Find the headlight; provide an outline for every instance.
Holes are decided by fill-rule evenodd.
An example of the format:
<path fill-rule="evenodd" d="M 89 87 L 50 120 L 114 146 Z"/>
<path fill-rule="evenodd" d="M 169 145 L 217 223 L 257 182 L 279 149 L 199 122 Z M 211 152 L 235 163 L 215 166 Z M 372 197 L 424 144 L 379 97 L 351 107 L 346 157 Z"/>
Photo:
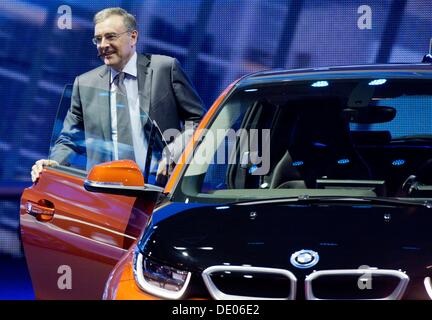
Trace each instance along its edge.
<path fill-rule="evenodd" d="M 134 270 L 135 280 L 141 289 L 151 294 L 168 299 L 177 299 L 181 298 L 187 288 L 191 277 L 191 273 L 173 268 L 153 261 L 143 256 L 140 252 L 135 252 Z"/>

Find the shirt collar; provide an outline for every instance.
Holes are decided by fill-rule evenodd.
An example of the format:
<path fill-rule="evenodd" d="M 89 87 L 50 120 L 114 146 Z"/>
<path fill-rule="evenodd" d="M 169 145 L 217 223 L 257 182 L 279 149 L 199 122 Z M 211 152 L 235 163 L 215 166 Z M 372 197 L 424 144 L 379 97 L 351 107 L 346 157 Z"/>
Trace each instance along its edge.
<path fill-rule="evenodd" d="M 137 77 L 137 54 L 135 51 L 134 53 L 125 66 L 122 71 L 127 75 L 132 76 L 135 78 Z M 110 68 L 111 70 L 111 78 L 110 82 L 112 85 L 112 83 L 119 72 L 112 68 Z"/>

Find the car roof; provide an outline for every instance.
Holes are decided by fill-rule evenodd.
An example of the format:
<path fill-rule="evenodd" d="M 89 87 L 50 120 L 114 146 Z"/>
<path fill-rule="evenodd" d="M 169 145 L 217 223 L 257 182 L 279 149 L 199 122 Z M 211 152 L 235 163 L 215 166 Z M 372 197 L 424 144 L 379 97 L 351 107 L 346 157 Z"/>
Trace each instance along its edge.
<path fill-rule="evenodd" d="M 383 64 L 361 65 L 338 66 L 301 69 L 281 70 L 273 70 L 263 71 L 247 75 L 237 83 L 237 87 L 247 87 L 251 85 L 282 82 L 296 80 L 318 80 L 339 79 L 362 78 L 432 78 L 432 64 L 421 63 L 417 64 Z"/>

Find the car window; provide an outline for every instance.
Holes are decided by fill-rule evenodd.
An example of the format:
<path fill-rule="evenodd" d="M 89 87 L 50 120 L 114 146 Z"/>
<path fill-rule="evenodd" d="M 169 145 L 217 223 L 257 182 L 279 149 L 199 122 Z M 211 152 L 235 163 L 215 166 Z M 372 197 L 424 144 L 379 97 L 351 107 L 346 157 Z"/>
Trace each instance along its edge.
<path fill-rule="evenodd" d="M 111 119 L 109 110 L 104 117 L 97 113 L 90 114 L 97 119 L 92 119 L 91 123 L 85 123 L 87 115 L 83 115 L 82 110 L 71 104 L 73 92 L 73 85 L 70 84 L 65 86 L 58 108 L 57 114 L 54 125 L 50 146 L 49 159 L 54 160 L 60 163 L 60 167 L 67 169 L 71 168 L 86 173 L 95 165 L 101 163 L 111 161 L 116 159 L 116 147 L 112 140 L 111 129 Z M 169 152 L 162 134 L 155 122 L 151 120 L 145 112 L 141 111 L 140 117 L 143 129 L 140 137 L 143 141 L 143 148 L 140 152 L 139 159 L 134 159 L 140 167 L 147 183 L 155 184 L 156 180 L 156 175 L 158 164 L 163 157 Z M 101 91 L 98 96 L 107 99 L 110 93 Z M 133 149 L 133 145 L 128 147 Z M 105 121 L 104 125 L 101 124 Z"/>
<path fill-rule="evenodd" d="M 191 201 L 220 201 L 275 197 L 313 195 L 402 197 L 418 195 L 407 194 L 405 181 L 413 174 L 421 185 L 432 185 L 432 112 L 432 81 L 428 79 L 384 79 L 362 78 L 358 79 L 322 79 L 250 86 L 237 89 L 220 109 L 195 150 L 193 160 L 188 164 L 176 194 L 177 199 Z"/>

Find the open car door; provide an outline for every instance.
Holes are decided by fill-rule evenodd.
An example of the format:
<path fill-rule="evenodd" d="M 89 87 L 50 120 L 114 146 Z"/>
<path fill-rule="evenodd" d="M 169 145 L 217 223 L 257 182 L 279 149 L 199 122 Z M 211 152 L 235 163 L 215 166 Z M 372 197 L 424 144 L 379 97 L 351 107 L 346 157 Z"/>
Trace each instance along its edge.
<path fill-rule="evenodd" d="M 21 200 L 20 211 L 21 235 L 28 267 L 36 298 L 41 299 L 101 299 L 106 281 L 113 267 L 141 233 L 154 207 L 162 188 L 154 187 L 157 167 L 166 145 L 159 130 L 150 120 L 147 124 L 147 137 L 148 145 L 145 169 L 141 170 L 133 161 L 117 161 L 112 165 L 98 165 L 98 173 L 106 173 L 104 178 L 93 171 L 87 172 L 82 165 L 86 155 L 78 155 L 68 166 L 62 165 L 45 168 L 37 182 L 32 186 L 24 190 Z M 62 97 L 52 139 L 51 148 L 55 144 L 62 129 L 63 120 L 70 102 L 71 87 L 67 86 Z M 136 179 L 143 181 L 141 188 L 122 187 L 121 181 L 103 181 L 117 175 L 124 178 L 123 174 L 113 174 L 114 170 L 132 173 Z M 110 184 L 117 185 L 117 190 L 102 187 Z M 98 182 L 89 181 L 88 177 L 103 180 Z"/>

